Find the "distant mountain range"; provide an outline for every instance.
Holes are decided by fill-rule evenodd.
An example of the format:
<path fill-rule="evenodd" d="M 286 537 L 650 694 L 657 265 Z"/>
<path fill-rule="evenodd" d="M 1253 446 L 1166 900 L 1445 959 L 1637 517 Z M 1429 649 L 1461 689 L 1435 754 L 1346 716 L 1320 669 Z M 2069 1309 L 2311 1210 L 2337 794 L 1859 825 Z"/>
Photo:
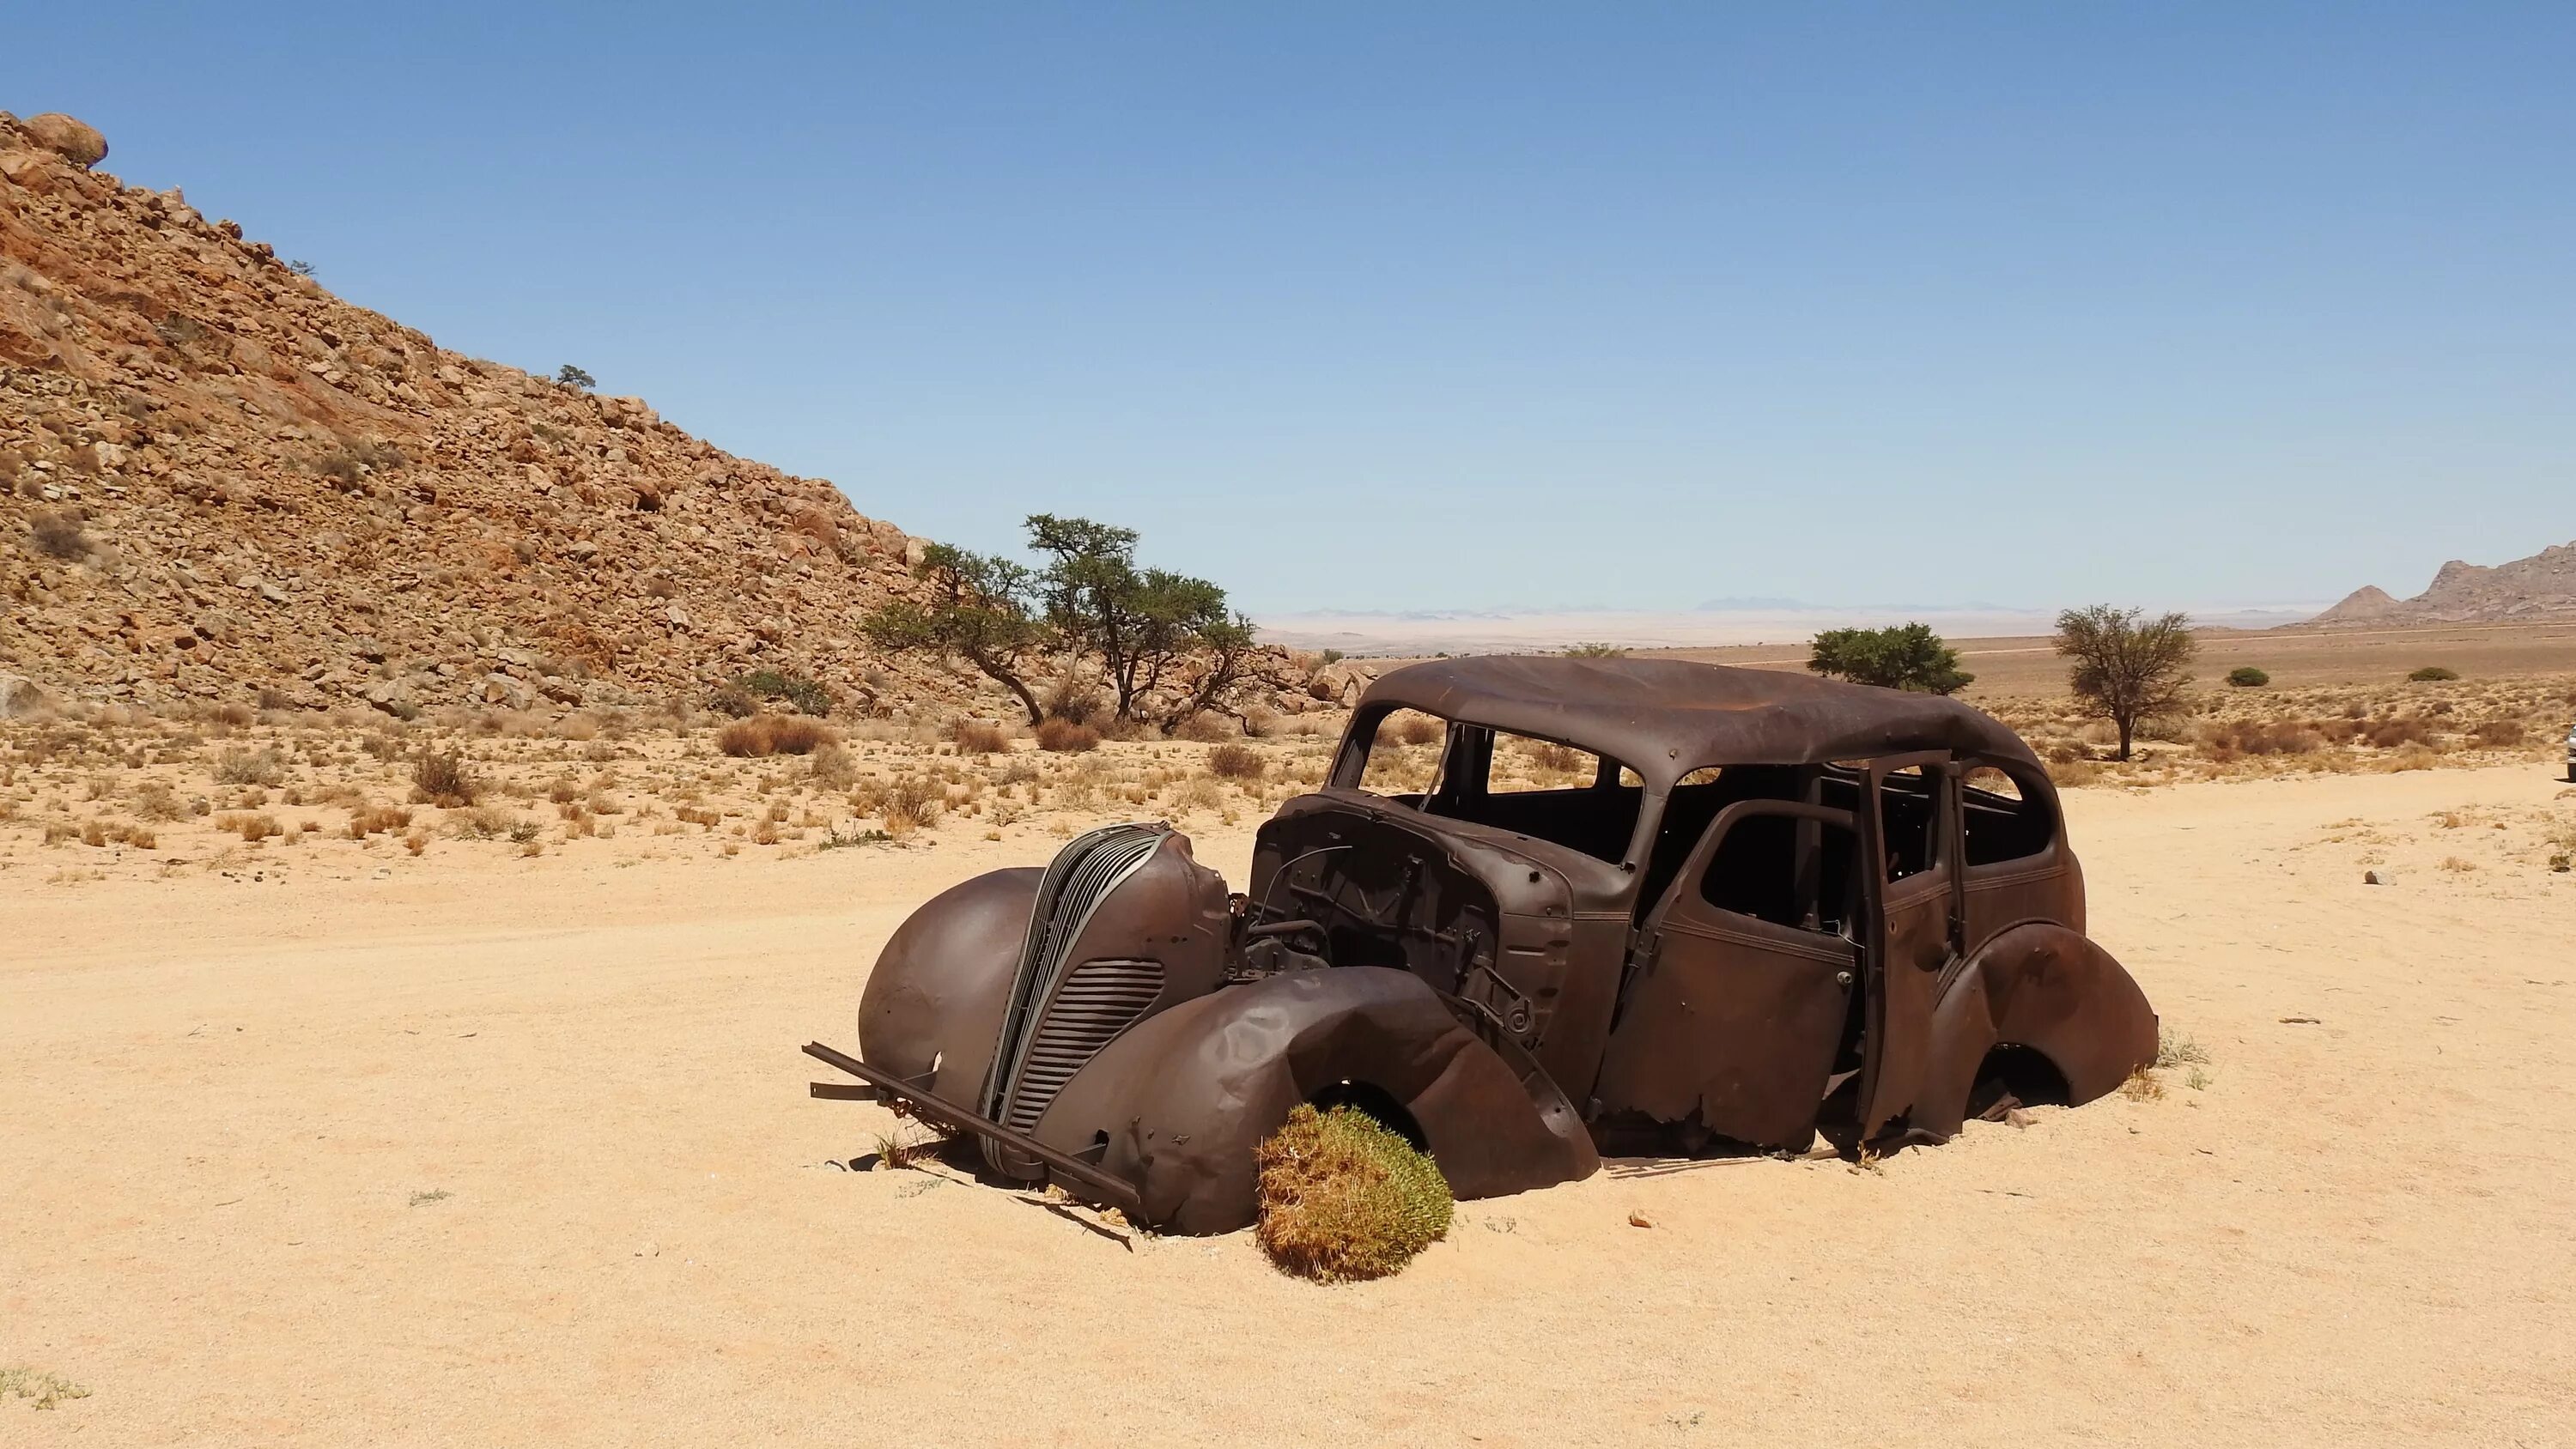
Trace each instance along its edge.
<path fill-rule="evenodd" d="M 2455 560 L 2443 564 L 2428 589 L 2411 598 L 2399 600 L 2376 586 L 2364 586 L 2308 622 L 2318 628 L 2538 621 L 2576 618 L 2576 540 L 2492 568 Z"/>

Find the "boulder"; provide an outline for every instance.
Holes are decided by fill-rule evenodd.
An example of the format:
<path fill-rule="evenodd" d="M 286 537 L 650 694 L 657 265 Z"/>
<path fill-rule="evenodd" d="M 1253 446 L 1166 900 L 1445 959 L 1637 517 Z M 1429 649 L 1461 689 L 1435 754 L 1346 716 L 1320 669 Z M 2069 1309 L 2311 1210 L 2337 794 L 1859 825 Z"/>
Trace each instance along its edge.
<path fill-rule="evenodd" d="M 59 113 L 46 113 L 30 119 L 23 124 L 30 137 L 40 145 L 85 169 L 93 167 L 108 154 L 108 144 L 100 132 L 70 116 Z"/>

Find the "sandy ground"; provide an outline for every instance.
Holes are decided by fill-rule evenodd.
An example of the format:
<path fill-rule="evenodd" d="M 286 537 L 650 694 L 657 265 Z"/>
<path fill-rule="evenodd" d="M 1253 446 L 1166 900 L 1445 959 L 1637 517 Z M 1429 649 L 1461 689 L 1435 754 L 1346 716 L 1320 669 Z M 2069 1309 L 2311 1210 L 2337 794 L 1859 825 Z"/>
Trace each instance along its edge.
<path fill-rule="evenodd" d="M 1394 1281 L 1324 1290 L 1272 1273 L 1249 1238 L 1121 1240 L 1022 1195 L 918 1172 L 844 1172 L 890 1120 L 872 1106 L 807 1100 L 805 1039 L 843 1043 L 869 961 L 906 910 L 950 879 L 1043 854 L 1049 842 L 960 840 L 779 858 L 525 861 L 459 852 L 453 869 L 60 881 L 0 874 L 0 1361 L 58 1373 L 92 1392 L 47 1411 L 0 1396 L 0 1443 L 261 1444 L 1009 1443 L 1716 1444 L 2576 1442 L 2576 876 L 2546 870 L 2547 835 L 2576 825 L 2568 788 L 2527 767 L 2076 792 L 2068 808 L 2093 886 L 2094 929 L 2211 1060 L 2153 1101 L 2117 1097 L 1860 1169 L 1835 1161 L 1617 1162 L 1588 1183 L 1462 1207 L 1454 1233 Z M 1240 879 L 1250 837 L 1243 829 L 1201 836 L 1201 855 Z"/>

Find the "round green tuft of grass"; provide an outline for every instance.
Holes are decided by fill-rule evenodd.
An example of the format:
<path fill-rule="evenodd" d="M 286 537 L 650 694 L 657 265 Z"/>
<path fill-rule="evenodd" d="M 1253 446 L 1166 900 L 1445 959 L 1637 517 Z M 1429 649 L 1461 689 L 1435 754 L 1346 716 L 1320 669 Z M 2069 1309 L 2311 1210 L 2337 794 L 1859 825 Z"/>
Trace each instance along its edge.
<path fill-rule="evenodd" d="M 1323 1113 L 1304 1103 L 1293 1109 L 1284 1127 L 1258 1147 L 1258 1241 L 1281 1271 L 1322 1282 L 1367 1280 L 1393 1275 L 1429 1244 L 1444 1237 L 1453 1218 L 1454 1197 L 1434 1161 L 1364 1112 L 1341 1106 Z"/>

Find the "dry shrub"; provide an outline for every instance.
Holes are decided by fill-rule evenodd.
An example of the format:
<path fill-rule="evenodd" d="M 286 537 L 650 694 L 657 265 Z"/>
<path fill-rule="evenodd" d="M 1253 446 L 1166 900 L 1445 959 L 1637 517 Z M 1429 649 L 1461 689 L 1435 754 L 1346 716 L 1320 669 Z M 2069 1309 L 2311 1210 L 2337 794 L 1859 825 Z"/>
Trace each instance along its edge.
<path fill-rule="evenodd" d="M 905 775 L 890 781 L 882 792 L 879 803 L 885 827 L 890 834 L 901 835 L 916 829 L 936 824 L 946 808 L 945 787 L 929 776 Z"/>
<path fill-rule="evenodd" d="M 1074 677 L 1061 677 L 1041 697 L 1042 712 L 1046 718 L 1064 720 L 1078 725 L 1094 723 L 1106 708 L 1106 701 L 1099 691 L 1086 682 Z"/>
<path fill-rule="evenodd" d="M 1259 749 L 1238 743 L 1216 745 L 1207 752 L 1206 761 L 1209 771 L 1220 778 L 1235 780 L 1255 780 L 1265 774 L 1266 762 Z"/>
<path fill-rule="evenodd" d="M 2517 747 L 2525 743 L 2527 731 L 2523 721 L 2510 719 L 2484 721 L 2472 732 L 2476 742 L 2483 746 L 2499 748 Z"/>
<path fill-rule="evenodd" d="M 2087 759 L 2059 760 L 2053 757 L 2046 764 L 2046 772 L 2052 784 L 2062 789 L 2083 787 L 2096 783 L 2104 773 L 2099 765 Z"/>
<path fill-rule="evenodd" d="M 256 751 L 236 750 L 226 751 L 219 759 L 213 775 L 217 783 L 240 786 L 275 786 L 281 784 L 285 771 L 285 762 L 277 748 L 269 747 Z"/>
<path fill-rule="evenodd" d="M 1433 1161 L 1363 1112 L 1340 1106 L 1323 1113 L 1302 1103 L 1292 1110 L 1284 1127 L 1258 1147 L 1257 1240 L 1281 1271 L 1323 1282 L 1366 1280 L 1392 1275 L 1448 1230 L 1455 1207 L 1449 1187 Z"/>
<path fill-rule="evenodd" d="M 415 761 L 412 773 L 414 801 L 446 808 L 473 806 L 482 788 L 466 764 L 460 751 L 425 753 Z"/>
<path fill-rule="evenodd" d="M 1208 711 L 1200 711 L 1177 723 L 1170 732 L 1173 738 L 1199 743 L 1212 743 L 1241 737 L 1241 728 L 1225 717 Z"/>
<path fill-rule="evenodd" d="M 718 730 L 717 745 L 725 755 L 738 758 L 763 757 L 779 754 L 806 755 L 825 745 L 838 743 L 838 738 L 828 727 L 805 715 L 757 715 L 731 722 Z"/>
<path fill-rule="evenodd" d="M 1080 753 L 1096 749 L 1101 741 L 1100 732 L 1092 726 L 1061 717 L 1051 717 L 1040 723 L 1035 732 L 1039 749 L 1054 752 Z"/>
<path fill-rule="evenodd" d="M 2432 733 L 2429 723 L 2420 718 L 2404 718 L 2379 721 L 2365 725 L 2359 732 L 2359 738 L 2375 748 L 2390 749 L 2406 746 L 2424 746 L 2430 744 Z"/>
<path fill-rule="evenodd" d="M 2233 720 L 2206 725 L 2201 732 L 2201 752 L 2222 762 L 2239 756 L 2300 755 L 2312 753 L 2323 746 L 2324 736 L 2312 726 L 2293 721 Z"/>
<path fill-rule="evenodd" d="M 1422 746 L 1436 743 L 1443 739 L 1446 731 L 1445 723 L 1433 716 L 1411 711 L 1399 711 L 1389 717 L 1388 722 L 1397 741 L 1408 746 Z"/>
<path fill-rule="evenodd" d="M 213 823 L 217 829 L 239 834 L 247 844 L 283 834 L 283 828 L 274 816 L 263 813 L 244 813 L 226 813 L 216 817 Z"/>
<path fill-rule="evenodd" d="M 848 750 L 838 743 L 819 746 L 809 757 L 809 777 L 825 789 L 847 790 L 859 779 L 857 763 Z"/>
<path fill-rule="evenodd" d="M 373 834 L 393 832 L 406 829 L 411 825 L 412 815 L 409 810 L 387 805 L 365 805 L 353 811 L 348 832 L 351 839 L 362 840 Z"/>
<path fill-rule="evenodd" d="M 962 716 L 951 728 L 951 740 L 959 753 L 986 755 L 1006 752 L 1009 748 L 1009 737 L 999 725 Z"/>

